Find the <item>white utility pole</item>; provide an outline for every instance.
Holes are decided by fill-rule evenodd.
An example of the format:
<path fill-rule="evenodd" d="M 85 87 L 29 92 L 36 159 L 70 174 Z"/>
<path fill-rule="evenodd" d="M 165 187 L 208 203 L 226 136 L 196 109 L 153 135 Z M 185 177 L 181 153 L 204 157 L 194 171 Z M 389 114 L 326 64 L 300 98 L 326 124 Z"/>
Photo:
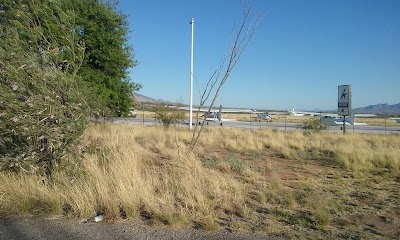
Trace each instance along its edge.
<path fill-rule="evenodd" d="M 189 106 L 190 104 L 189 122 L 189 129 L 192 130 L 192 99 L 193 77 L 193 56 L 194 30 L 194 18 L 192 18 L 190 22 L 191 26 L 192 26 L 191 37 L 191 53 L 190 70 L 190 101 Z"/>

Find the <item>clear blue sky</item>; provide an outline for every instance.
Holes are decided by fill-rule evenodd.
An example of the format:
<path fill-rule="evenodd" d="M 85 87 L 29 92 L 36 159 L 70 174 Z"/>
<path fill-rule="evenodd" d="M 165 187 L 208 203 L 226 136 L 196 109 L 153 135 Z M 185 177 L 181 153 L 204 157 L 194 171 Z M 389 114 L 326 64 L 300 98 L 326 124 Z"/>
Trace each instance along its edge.
<path fill-rule="evenodd" d="M 400 0 L 253 0 L 253 8 L 255 12 L 264 12 L 265 16 L 249 45 L 219 96 L 216 103 L 228 107 L 238 107 L 281 110 L 292 109 L 337 109 L 337 86 L 351 84 L 353 93 L 353 107 L 359 107 L 381 103 L 400 104 Z M 144 86 L 138 93 L 154 98 L 189 104 L 190 59 L 191 17 L 195 17 L 194 46 L 194 73 L 197 83 L 194 84 L 194 105 L 199 103 L 199 86 L 205 84 L 218 65 L 230 41 L 233 24 L 240 21 L 241 8 L 239 0 L 204 0 L 200 1 L 180 0 L 120 0 L 119 9 L 127 15 L 130 29 L 130 43 L 140 64 L 131 69 L 130 77 L 135 82 L 140 82 Z"/>

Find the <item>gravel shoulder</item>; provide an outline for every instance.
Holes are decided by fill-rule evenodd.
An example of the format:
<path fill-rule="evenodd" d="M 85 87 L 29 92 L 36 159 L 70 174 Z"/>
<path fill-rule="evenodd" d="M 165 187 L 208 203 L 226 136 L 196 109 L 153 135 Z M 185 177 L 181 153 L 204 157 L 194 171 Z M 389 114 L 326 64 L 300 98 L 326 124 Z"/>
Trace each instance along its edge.
<path fill-rule="evenodd" d="M 228 240 L 239 239 L 245 240 L 252 239 L 266 239 L 271 240 L 286 239 L 278 236 L 267 235 L 262 233 L 233 233 L 225 230 L 211 231 L 198 230 L 193 228 L 173 229 L 165 227 L 149 226 L 139 222 L 132 221 L 112 223 L 101 222 L 99 223 L 82 223 L 78 221 L 71 220 L 64 217 L 6 217 L 0 216 L 0 239 L 14 240 L 27 239 L 52 239 L 63 240 L 72 239 L 76 240 L 83 239 L 178 239 L 197 239 L 201 240 L 216 239 Z"/>

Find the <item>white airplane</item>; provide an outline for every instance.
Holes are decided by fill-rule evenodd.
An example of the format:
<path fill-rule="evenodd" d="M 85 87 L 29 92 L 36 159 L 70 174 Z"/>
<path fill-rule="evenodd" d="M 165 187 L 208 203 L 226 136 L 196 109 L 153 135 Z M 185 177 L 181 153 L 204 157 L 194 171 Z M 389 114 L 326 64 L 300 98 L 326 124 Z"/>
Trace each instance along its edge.
<path fill-rule="evenodd" d="M 258 111 L 254 109 L 236 108 L 222 108 L 221 111 L 223 113 L 263 113 Z M 209 108 L 207 107 L 202 107 L 200 108 L 193 106 L 193 111 L 196 112 L 196 111 L 203 112 L 208 112 Z M 181 110 L 188 111 L 190 110 L 189 107 L 177 107 Z M 219 110 L 214 107 L 212 111 L 211 109 L 211 112 L 218 112 Z M 168 107 L 176 108 L 176 106 L 170 106 Z M 221 109 L 221 106 L 220 107 Z"/>
<path fill-rule="evenodd" d="M 207 125 L 209 124 L 207 123 L 211 121 L 215 122 L 219 122 L 220 127 L 221 126 L 224 124 L 221 122 L 226 121 L 236 121 L 236 119 L 226 119 L 222 118 L 222 105 L 220 105 L 218 112 L 215 109 L 212 113 L 211 111 L 206 117 L 205 114 L 202 116 Z M 204 111 L 204 112 L 208 112 L 208 109 Z M 201 108 L 199 111 L 202 112 Z M 201 122 L 198 123 L 201 124 Z"/>
<path fill-rule="evenodd" d="M 256 114 L 258 119 L 263 120 L 270 122 L 272 122 L 272 120 L 271 116 L 267 113 L 255 110 L 256 109 L 251 109 L 233 108 L 229 109 L 227 108 L 223 109 L 221 104 L 218 110 L 218 112 L 214 107 L 214 110 L 210 112 L 207 116 L 204 115 L 202 116 L 207 125 L 209 121 L 219 122 L 220 126 L 223 126 L 222 122 L 227 121 L 236 121 L 236 119 L 230 119 L 222 118 L 222 113 L 243 113 Z M 194 107 L 192 111 L 197 111 L 207 113 L 209 109 L 210 108 L 198 108 Z M 180 107 L 179 109 L 187 111 L 191 110 L 187 107 Z"/>
<path fill-rule="evenodd" d="M 345 118 L 342 116 L 337 115 L 339 114 L 330 114 L 319 112 L 296 112 L 293 107 L 293 109 L 290 113 L 294 116 L 320 116 L 320 120 L 323 125 L 332 126 L 343 126 L 343 121 L 345 125 L 355 125 L 353 126 L 367 125 L 366 123 L 362 123 L 354 122 L 354 118 L 355 116 L 366 117 L 372 117 L 377 115 L 371 114 L 355 114 L 351 116 L 346 116 Z"/>
<path fill-rule="evenodd" d="M 290 110 L 289 113 L 293 116 L 317 116 L 322 115 L 327 113 L 319 112 L 312 112 L 304 111 L 306 112 L 295 111 L 294 107 L 291 112 Z M 375 117 L 378 115 L 374 114 L 363 114 L 361 113 L 357 114 L 357 113 L 352 116 L 354 117 Z"/>
<path fill-rule="evenodd" d="M 294 107 L 291 112 L 290 110 L 289 113 L 293 116 L 313 116 L 318 115 L 321 113 L 313 112 L 303 112 L 295 111 Z"/>
<path fill-rule="evenodd" d="M 259 112 L 255 113 L 257 115 L 257 119 L 260 119 L 260 121 L 263 120 L 268 122 L 272 122 L 272 118 L 270 114 L 265 112 Z"/>
<path fill-rule="evenodd" d="M 396 121 L 398 123 L 400 123 L 400 118 L 390 118 Z"/>
<path fill-rule="evenodd" d="M 360 125 L 367 125 L 366 123 L 362 123 L 354 122 L 354 116 L 345 116 L 347 117 L 340 116 L 337 114 L 323 114 L 325 115 L 321 115 L 320 119 L 322 124 L 329 126 L 342 126 L 344 122 L 345 125 L 355 125 L 353 126 Z"/>

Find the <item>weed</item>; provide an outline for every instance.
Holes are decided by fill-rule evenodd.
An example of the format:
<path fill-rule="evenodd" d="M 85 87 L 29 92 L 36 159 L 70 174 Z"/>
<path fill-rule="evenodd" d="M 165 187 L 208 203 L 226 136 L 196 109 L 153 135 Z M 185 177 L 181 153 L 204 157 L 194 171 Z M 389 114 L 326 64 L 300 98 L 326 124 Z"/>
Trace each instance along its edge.
<path fill-rule="evenodd" d="M 298 213 L 294 213 L 287 211 L 282 210 L 278 210 L 272 213 L 274 214 L 288 224 L 300 226 L 314 229 L 318 230 L 322 230 L 324 228 L 322 223 L 314 218 L 309 212 L 305 212 L 303 211 Z"/>
<path fill-rule="evenodd" d="M 204 166 L 208 168 L 214 168 L 216 167 L 218 163 L 218 159 L 214 157 L 209 157 L 207 158 L 202 161 Z"/>
<path fill-rule="evenodd" d="M 229 162 L 231 170 L 239 174 L 242 174 L 244 171 L 246 167 L 244 163 L 240 160 L 236 158 L 231 157 L 226 160 Z"/>
<path fill-rule="evenodd" d="M 261 155 L 260 151 L 253 150 L 249 151 L 250 159 L 250 160 L 254 160 L 252 161 L 259 159 Z"/>
<path fill-rule="evenodd" d="M 374 194 L 368 191 L 361 191 L 357 190 L 352 192 L 351 191 L 350 196 L 361 200 L 373 199 L 375 196 Z"/>
<path fill-rule="evenodd" d="M 164 224 L 169 225 L 175 227 L 179 227 L 185 225 L 188 220 L 188 215 L 186 212 L 182 211 L 183 212 L 166 212 L 158 213 L 155 217 L 155 219 L 163 223 Z"/>
<path fill-rule="evenodd" d="M 206 216 L 201 219 L 197 221 L 193 222 L 195 223 L 195 228 L 209 230 L 216 230 L 220 228 L 220 227 L 218 223 L 214 217 L 210 216 Z"/>

